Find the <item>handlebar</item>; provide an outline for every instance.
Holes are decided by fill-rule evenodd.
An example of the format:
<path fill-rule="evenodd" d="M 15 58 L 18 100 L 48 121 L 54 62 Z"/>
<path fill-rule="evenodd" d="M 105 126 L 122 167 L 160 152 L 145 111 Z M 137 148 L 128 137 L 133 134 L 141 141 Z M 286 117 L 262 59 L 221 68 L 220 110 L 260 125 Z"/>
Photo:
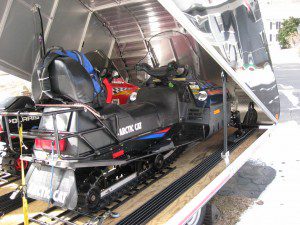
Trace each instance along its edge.
<path fill-rule="evenodd" d="M 145 63 L 137 64 L 136 66 L 136 70 L 139 71 L 143 71 L 155 78 L 158 79 L 163 80 L 161 79 L 166 79 L 170 76 L 177 76 L 186 75 L 187 73 L 186 68 L 182 67 L 179 67 L 177 63 L 173 61 L 169 63 L 168 64 L 168 65 L 155 68 L 151 67 L 149 64 Z M 182 68 L 184 69 L 182 73 L 179 73 L 178 70 L 180 69 Z"/>

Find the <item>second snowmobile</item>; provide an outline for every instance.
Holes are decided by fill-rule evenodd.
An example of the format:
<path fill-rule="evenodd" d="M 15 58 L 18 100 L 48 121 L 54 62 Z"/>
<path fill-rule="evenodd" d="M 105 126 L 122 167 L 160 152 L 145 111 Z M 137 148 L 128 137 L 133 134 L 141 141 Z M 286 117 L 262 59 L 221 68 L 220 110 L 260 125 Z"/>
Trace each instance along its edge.
<path fill-rule="evenodd" d="M 8 117 L 6 121 L 4 117 L 0 117 L 0 172 L 7 172 L 14 175 L 19 175 L 21 171 L 20 153 L 19 146 L 19 140 L 15 135 L 8 139 L 7 130 L 8 125 L 10 132 L 14 133 L 18 133 L 18 122 L 17 115 L 12 117 Z M 26 96 L 16 96 L 12 97 L 9 97 L 0 102 L 0 113 L 2 112 L 31 111 L 34 105 L 34 103 L 30 97 Z M 23 116 L 19 118 L 25 130 L 29 130 L 37 129 L 39 125 L 40 120 L 39 116 L 32 115 L 30 116 Z M 32 153 L 32 148 L 35 140 L 29 139 L 24 139 L 24 146 L 23 148 L 25 153 L 28 154 Z M 24 168 L 26 171 L 29 167 L 29 163 L 24 161 Z"/>

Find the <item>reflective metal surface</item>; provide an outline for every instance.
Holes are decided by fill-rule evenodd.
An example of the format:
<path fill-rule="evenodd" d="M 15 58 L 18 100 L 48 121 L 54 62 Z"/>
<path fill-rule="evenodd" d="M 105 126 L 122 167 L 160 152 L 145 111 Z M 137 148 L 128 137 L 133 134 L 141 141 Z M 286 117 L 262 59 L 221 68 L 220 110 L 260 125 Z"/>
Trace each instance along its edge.
<path fill-rule="evenodd" d="M 77 49 L 85 52 L 95 49 L 101 49 L 112 58 L 120 73 L 134 82 L 144 81 L 148 77 L 143 73 L 137 73 L 133 68 L 139 62 L 148 62 L 154 66 L 165 65 L 172 60 L 176 60 L 181 64 L 188 65 L 197 75 L 201 79 L 211 80 L 220 85 L 220 74 L 223 69 L 232 77 L 229 81 L 229 88 L 238 106 L 247 109 L 247 105 L 252 99 L 261 110 L 262 114 L 266 114 L 271 120 L 276 121 L 275 117 L 279 115 L 279 97 L 270 59 L 258 4 L 253 0 L 109 0 L 56 0 L 52 1 L 34 0 L 5 0 L 0 3 L 0 35 L 0 67 L 6 71 L 26 79 L 30 79 L 38 54 L 37 34 L 41 31 L 31 9 L 34 2 L 40 4 L 45 30 L 46 46 L 59 45 L 67 49 Z"/>
<path fill-rule="evenodd" d="M 157 63 L 161 64 L 161 61 L 165 61 L 164 57 L 171 58 L 163 53 L 156 46 L 168 48 L 169 44 L 165 45 L 155 44 L 151 43 L 155 49 L 152 53 L 149 53 L 151 46 L 148 46 L 147 42 L 152 36 L 162 32 L 173 30 L 177 30 L 178 28 L 176 21 L 159 2 L 151 0 L 145 1 L 121 1 L 121 2 L 110 0 L 105 1 L 85 1 L 85 3 L 91 7 L 108 26 L 116 40 L 119 49 L 117 49 L 112 57 L 117 65 L 122 65 L 122 67 L 133 68 L 139 61 L 144 60 L 151 63 L 150 56 L 158 61 Z M 145 80 L 145 74 L 137 74 L 134 70 L 129 70 L 128 74 L 134 82 L 136 79 Z M 169 51 L 163 51 L 167 54 L 171 54 Z M 172 33 L 167 33 L 166 35 L 172 35 Z"/>
<path fill-rule="evenodd" d="M 30 79 L 30 77 L 35 60 L 38 50 L 37 45 L 36 32 L 41 32 L 36 27 L 36 17 L 34 17 L 32 9 L 32 5 L 26 1 L 13 1 L 9 0 L 3 9 L 0 10 L 3 13 L 0 18 L 2 18 L 0 28 L 0 66 L 10 69 L 8 72 L 12 71 L 16 74 L 24 78 Z M 42 14 L 44 25 L 47 26 L 49 15 L 42 10 Z M 53 3 L 37 1 L 41 3 L 41 7 L 45 7 L 45 9 L 51 8 Z M 1 6 L 3 4 L 1 0 Z M 32 0 L 31 2 L 36 2 Z"/>
<path fill-rule="evenodd" d="M 204 0 L 194 1 L 193 0 L 183 1 L 175 0 L 177 6 L 184 10 L 186 15 L 198 29 L 203 37 L 219 52 L 236 73 L 235 77 L 246 84 L 266 107 L 271 112 L 274 117 L 279 118 L 280 105 L 279 96 L 269 54 L 268 44 L 266 38 L 260 11 L 258 1 L 254 0 L 232 0 L 222 1 L 212 0 L 208 1 Z"/>

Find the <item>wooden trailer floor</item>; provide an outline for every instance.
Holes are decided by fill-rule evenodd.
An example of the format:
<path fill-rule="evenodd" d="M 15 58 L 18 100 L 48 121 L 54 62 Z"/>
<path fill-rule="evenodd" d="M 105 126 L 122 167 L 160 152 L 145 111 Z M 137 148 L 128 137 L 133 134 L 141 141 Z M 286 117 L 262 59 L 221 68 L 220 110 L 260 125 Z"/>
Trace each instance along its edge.
<path fill-rule="evenodd" d="M 5 186 L 0 187 L 0 196 L 1 196 L 13 191 L 18 188 L 18 187 L 21 183 L 21 180 L 17 180 L 17 181 L 7 184 L 3 185 Z"/>
<path fill-rule="evenodd" d="M 115 224 L 124 218 L 142 205 L 169 185 L 174 181 L 179 178 L 198 164 L 205 158 L 223 146 L 223 134 L 222 131 L 214 135 L 205 142 L 201 142 L 187 148 L 172 165 L 177 167 L 173 171 L 154 183 L 122 205 L 113 211 L 120 213 L 120 217 L 116 219 L 108 218 L 105 220 L 105 224 Z M 200 180 L 172 203 L 147 224 L 163 224 L 166 222 L 181 209 L 212 181 L 216 177 L 226 168 L 224 161 L 222 161 L 209 172 Z M 238 147 L 230 156 L 230 160 L 233 161 L 255 141 L 262 133 L 262 131 L 256 131 Z M 0 219 L 0 225 L 4 224 L 8 225 L 21 223 L 23 219 L 22 209 L 20 208 L 11 212 Z M 31 217 L 38 213 L 46 210 L 49 204 L 38 201 L 33 201 L 29 206 L 30 217 Z M 76 224 L 83 224 L 89 220 L 86 216 L 76 221 Z M 64 210 L 56 210 L 51 213 L 51 215 L 57 215 Z M 230 128 L 228 133 L 233 133 L 234 129 Z M 44 221 L 51 222 L 46 217 Z"/>

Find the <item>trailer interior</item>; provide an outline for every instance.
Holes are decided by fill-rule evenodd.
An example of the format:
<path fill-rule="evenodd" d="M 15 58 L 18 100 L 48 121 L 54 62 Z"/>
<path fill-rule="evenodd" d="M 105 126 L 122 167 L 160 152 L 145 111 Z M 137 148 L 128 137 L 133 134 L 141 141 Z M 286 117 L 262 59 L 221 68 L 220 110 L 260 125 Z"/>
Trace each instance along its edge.
<path fill-rule="evenodd" d="M 88 215 L 65 209 L 37 200 L 29 200 L 29 215 L 31 224 L 51 224 L 55 222 L 62 224 L 95 224 L 103 219 L 103 224 L 190 224 L 201 216 L 201 209 L 246 161 L 262 141 L 266 141 L 270 132 L 279 118 L 279 97 L 270 59 L 257 1 L 204 1 L 196 5 L 194 1 L 134 0 L 56 0 L 52 1 L 32 0 L 6 0 L 0 2 L 0 69 L 27 80 L 31 80 L 37 69 L 38 62 L 41 58 L 41 52 L 53 46 L 59 46 L 67 50 L 76 50 L 84 53 L 93 52 L 100 53 L 110 58 L 104 64 L 112 63 L 122 78 L 127 82 L 141 88 L 150 77 L 146 72 L 136 70 L 136 64 L 146 63 L 155 68 L 167 65 L 173 61 L 189 69 L 195 75 L 196 79 L 208 81 L 226 89 L 225 93 L 228 97 L 226 107 L 212 113 L 221 115 L 221 119 L 212 123 L 208 137 L 197 142 L 190 144 L 164 169 L 111 203 L 105 209 Z M 21 198 L 12 200 L 8 197 L 21 184 L 19 179 L 0 188 L 0 210 L 4 215 L 0 220 L 4 224 L 22 224 L 23 218 Z M 244 136 L 237 140 L 224 140 L 224 129 L 231 137 L 240 128 L 234 127 L 223 128 L 224 119 L 231 116 L 226 113 L 238 111 L 242 121 L 251 106 L 257 111 L 257 120 L 255 125 L 246 131 Z M 245 33 L 252 30 L 258 35 L 249 36 L 254 42 L 249 41 Z M 41 45 L 41 33 L 44 38 L 45 46 Z M 197 112 L 191 111 L 189 116 L 195 116 Z M 248 18 L 243 21 L 244 16 Z"/>

